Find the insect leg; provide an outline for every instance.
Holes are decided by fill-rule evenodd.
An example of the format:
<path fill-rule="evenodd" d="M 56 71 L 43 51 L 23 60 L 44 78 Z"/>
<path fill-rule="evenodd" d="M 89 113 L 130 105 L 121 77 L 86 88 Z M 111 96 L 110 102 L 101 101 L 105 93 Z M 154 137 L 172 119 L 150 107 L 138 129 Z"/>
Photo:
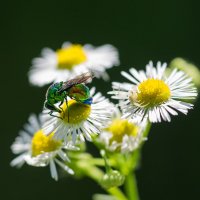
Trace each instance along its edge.
<path fill-rule="evenodd" d="M 54 115 L 51 113 L 56 112 L 60 113 L 63 112 L 56 107 L 57 106 L 52 105 L 47 102 L 46 101 L 44 106 L 48 109 L 50 110 L 48 114 L 51 116 L 52 116 L 62 119 L 61 117 Z"/>
<path fill-rule="evenodd" d="M 63 118 L 58 116 L 54 115 L 53 114 L 54 111 L 50 111 L 48 114 L 51 116 L 59 118 L 63 120 Z"/>
<path fill-rule="evenodd" d="M 64 103 L 63 102 L 62 100 L 58 107 L 63 111 L 61 112 L 64 112 L 62 107 L 60 106 Z"/>
<path fill-rule="evenodd" d="M 67 107 L 68 119 L 68 124 L 69 122 L 69 110 L 67 97 L 65 98 Z"/>

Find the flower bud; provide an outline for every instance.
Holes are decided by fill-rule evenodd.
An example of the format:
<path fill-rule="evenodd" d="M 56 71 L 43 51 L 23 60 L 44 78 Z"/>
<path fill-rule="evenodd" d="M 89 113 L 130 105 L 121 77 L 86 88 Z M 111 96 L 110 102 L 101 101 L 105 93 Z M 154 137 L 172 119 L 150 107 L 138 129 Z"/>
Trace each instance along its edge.
<path fill-rule="evenodd" d="M 111 188 L 112 187 L 117 187 L 123 184 L 125 179 L 125 178 L 119 171 L 115 170 L 111 170 L 111 171 L 103 176 L 101 181 L 100 182 L 101 186 L 107 189 Z"/>
<path fill-rule="evenodd" d="M 191 77 L 196 87 L 200 90 L 200 69 L 199 71 L 198 67 L 182 58 L 176 58 L 174 59 L 170 62 L 169 67 L 173 69 L 175 68 L 179 68 L 177 69 L 184 71 L 187 75 Z"/>

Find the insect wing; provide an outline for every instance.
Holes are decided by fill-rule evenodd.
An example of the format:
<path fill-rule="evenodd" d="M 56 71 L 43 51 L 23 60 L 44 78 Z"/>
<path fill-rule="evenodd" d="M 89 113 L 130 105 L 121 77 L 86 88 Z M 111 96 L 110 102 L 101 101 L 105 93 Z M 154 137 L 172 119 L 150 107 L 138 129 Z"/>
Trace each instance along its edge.
<path fill-rule="evenodd" d="M 91 82 L 93 77 L 94 77 L 94 74 L 91 72 L 87 72 L 80 75 L 75 77 L 75 78 L 68 81 L 64 82 L 60 90 L 58 91 L 61 92 L 73 86 L 74 85 L 82 83 L 88 84 L 87 83 Z"/>

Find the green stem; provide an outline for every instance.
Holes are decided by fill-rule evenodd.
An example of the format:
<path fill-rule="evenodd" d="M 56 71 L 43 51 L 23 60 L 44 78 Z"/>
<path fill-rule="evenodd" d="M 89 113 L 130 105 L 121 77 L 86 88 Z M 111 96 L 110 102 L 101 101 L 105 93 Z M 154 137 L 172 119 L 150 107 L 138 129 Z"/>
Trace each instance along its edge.
<path fill-rule="evenodd" d="M 126 193 L 128 197 L 129 200 L 139 200 L 139 196 L 138 191 L 136 178 L 134 173 L 130 172 L 127 176 L 125 182 L 125 187 Z"/>
<path fill-rule="evenodd" d="M 131 165 L 133 166 L 132 171 L 131 169 L 126 177 L 125 182 L 125 190 L 129 200 L 139 200 L 139 196 L 138 192 L 137 183 L 134 171 L 138 165 L 139 161 L 140 163 L 140 158 L 141 150 L 144 144 L 145 143 L 142 143 L 139 148 L 135 151 L 132 158 L 132 162 Z M 143 134 L 144 137 L 148 137 L 150 131 L 151 125 L 151 124 L 149 121 L 148 124 L 147 124 Z"/>
<path fill-rule="evenodd" d="M 105 166 L 105 162 L 104 159 L 100 158 L 93 158 L 90 160 L 88 161 L 93 165 L 101 166 Z"/>
<path fill-rule="evenodd" d="M 151 127 L 151 123 L 149 122 L 148 122 L 143 134 L 144 137 L 148 137 L 149 132 Z"/>
<path fill-rule="evenodd" d="M 104 159 L 100 158 L 96 158 L 92 156 L 90 156 L 92 155 L 87 153 L 73 154 L 74 153 L 70 154 L 70 158 L 73 159 L 71 158 L 78 160 L 83 160 L 81 161 L 85 160 L 83 161 L 92 164 L 90 165 L 105 166 L 105 162 Z M 116 162 L 112 159 L 107 159 L 108 164 L 112 167 L 113 165 L 113 168 L 116 164 Z"/>
<path fill-rule="evenodd" d="M 108 173 L 112 170 L 109 164 L 108 163 L 108 162 L 105 150 L 101 150 L 100 153 L 103 159 L 104 159 L 105 165 L 106 173 Z"/>
<path fill-rule="evenodd" d="M 116 187 L 111 187 L 113 188 L 107 189 L 107 192 L 115 197 L 116 197 L 117 200 L 130 200 L 128 199 L 127 199 L 120 189 Z"/>

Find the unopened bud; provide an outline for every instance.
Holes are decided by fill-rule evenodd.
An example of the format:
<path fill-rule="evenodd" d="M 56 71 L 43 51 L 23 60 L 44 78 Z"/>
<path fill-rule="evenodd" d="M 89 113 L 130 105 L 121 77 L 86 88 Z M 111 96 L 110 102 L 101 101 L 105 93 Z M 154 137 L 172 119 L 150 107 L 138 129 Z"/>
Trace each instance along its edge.
<path fill-rule="evenodd" d="M 175 68 L 179 68 L 178 69 L 183 71 L 189 76 L 192 78 L 193 82 L 198 89 L 200 89 L 200 70 L 193 64 L 189 62 L 182 58 L 176 58 L 174 59 L 170 62 L 169 67 L 173 69 Z"/>
<path fill-rule="evenodd" d="M 115 170 L 111 170 L 110 172 L 104 175 L 100 183 L 102 186 L 103 187 L 107 189 L 111 188 L 112 187 L 116 187 L 121 186 L 124 182 L 125 178 L 119 171 Z"/>

